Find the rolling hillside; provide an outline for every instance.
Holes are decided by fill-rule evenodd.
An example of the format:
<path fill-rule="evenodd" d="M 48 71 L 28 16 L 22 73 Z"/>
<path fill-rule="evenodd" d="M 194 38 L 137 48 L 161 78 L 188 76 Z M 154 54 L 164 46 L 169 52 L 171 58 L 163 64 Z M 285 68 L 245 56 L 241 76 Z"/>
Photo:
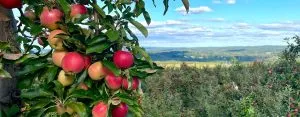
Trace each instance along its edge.
<path fill-rule="evenodd" d="M 278 54 L 284 50 L 285 46 L 246 46 L 244 47 L 208 47 L 186 48 L 172 48 L 156 47 L 146 48 L 153 60 L 158 61 L 192 61 L 203 62 L 224 61 L 229 61 L 233 59 L 234 58 L 241 62 L 260 61 L 271 59 L 278 55 Z"/>

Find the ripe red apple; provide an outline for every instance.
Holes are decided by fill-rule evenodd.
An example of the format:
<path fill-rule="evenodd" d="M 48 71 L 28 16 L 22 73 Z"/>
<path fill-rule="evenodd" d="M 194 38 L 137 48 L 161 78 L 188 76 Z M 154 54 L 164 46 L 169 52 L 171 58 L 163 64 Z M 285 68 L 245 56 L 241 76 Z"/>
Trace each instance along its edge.
<path fill-rule="evenodd" d="M 112 117 L 126 117 L 128 112 L 128 105 L 125 103 L 120 103 L 120 105 L 116 106 L 118 107 L 113 108 L 112 113 Z"/>
<path fill-rule="evenodd" d="M 78 17 L 78 15 L 86 14 L 87 13 L 87 9 L 84 5 L 80 4 L 73 4 L 71 7 L 71 11 L 70 16 L 73 17 Z"/>
<path fill-rule="evenodd" d="M 27 10 L 26 12 L 25 10 L 24 16 L 33 21 L 37 18 L 36 17 L 35 13 L 31 10 Z"/>
<path fill-rule="evenodd" d="M 54 36 L 61 34 L 66 34 L 64 31 L 60 30 L 55 30 L 51 31 L 48 37 L 47 41 L 48 41 L 50 46 L 55 49 L 58 50 L 64 50 L 63 43 L 63 39 L 59 38 L 57 38 Z"/>
<path fill-rule="evenodd" d="M 132 80 L 130 89 L 132 90 L 136 90 L 138 88 L 139 84 L 139 82 L 140 82 L 138 78 L 134 77 Z M 129 85 L 128 87 L 129 82 L 128 84 L 128 79 L 124 78 L 122 81 L 122 87 L 127 90 L 129 90 Z"/>
<path fill-rule="evenodd" d="M 56 23 L 60 21 L 61 21 L 63 14 L 59 9 L 50 9 L 50 11 L 48 7 L 44 7 L 42 12 L 40 16 L 40 21 L 42 25 L 52 30 L 57 29 L 58 27 L 58 25 Z"/>
<path fill-rule="evenodd" d="M 119 89 L 122 85 L 122 77 L 119 77 L 112 74 L 108 74 L 105 78 L 105 80 L 107 87 L 113 90 L 115 90 Z"/>
<path fill-rule="evenodd" d="M 88 71 L 88 73 L 91 79 L 94 80 L 100 80 L 104 78 L 106 74 L 105 70 L 104 72 L 104 67 L 102 63 L 100 62 L 97 62 L 93 63 L 93 64 L 89 66 Z"/>
<path fill-rule="evenodd" d="M 5 8 L 9 9 L 16 8 L 21 8 L 22 6 L 22 1 L 20 0 L 0 0 L 0 5 L 1 5 Z"/>
<path fill-rule="evenodd" d="M 93 117 L 107 117 L 108 107 L 108 105 L 103 102 L 100 102 L 94 106 L 92 110 L 92 113 Z"/>
<path fill-rule="evenodd" d="M 119 50 L 120 51 L 116 51 L 113 56 L 113 61 L 116 66 L 121 69 L 126 69 L 132 66 L 134 61 L 134 58 L 131 52 L 130 52 Z"/>
<path fill-rule="evenodd" d="M 72 84 L 73 84 L 74 80 L 73 76 L 72 76 L 65 74 L 66 73 L 62 70 L 61 70 L 58 76 L 58 81 L 64 86 L 68 86 Z"/>
<path fill-rule="evenodd" d="M 84 56 L 85 63 L 84 67 L 85 65 L 85 69 L 88 69 L 91 64 L 91 57 L 89 56 Z"/>
<path fill-rule="evenodd" d="M 65 72 L 77 73 L 81 72 L 84 68 L 85 61 L 84 60 L 83 56 L 80 54 L 76 52 L 71 52 L 67 53 L 64 57 L 62 61 L 62 67 Z"/>
<path fill-rule="evenodd" d="M 55 50 L 52 54 L 52 60 L 55 65 L 59 67 L 61 67 L 61 64 L 64 57 L 68 52 L 66 51 L 61 51 Z"/>

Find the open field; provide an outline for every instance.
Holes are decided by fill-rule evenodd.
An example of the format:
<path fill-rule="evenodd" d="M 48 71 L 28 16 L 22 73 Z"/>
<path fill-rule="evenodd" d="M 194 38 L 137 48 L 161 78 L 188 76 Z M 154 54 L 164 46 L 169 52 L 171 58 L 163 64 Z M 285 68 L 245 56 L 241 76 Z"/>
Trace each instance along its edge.
<path fill-rule="evenodd" d="M 200 68 L 207 67 L 212 68 L 218 66 L 229 66 L 233 65 L 229 62 L 225 62 L 221 61 L 217 62 L 193 62 L 189 61 L 185 62 L 179 61 L 156 61 L 156 63 L 160 66 L 164 67 L 165 68 L 180 68 L 183 63 L 190 67 Z M 241 62 L 241 64 L 249 64 L 252 62 Z"/>

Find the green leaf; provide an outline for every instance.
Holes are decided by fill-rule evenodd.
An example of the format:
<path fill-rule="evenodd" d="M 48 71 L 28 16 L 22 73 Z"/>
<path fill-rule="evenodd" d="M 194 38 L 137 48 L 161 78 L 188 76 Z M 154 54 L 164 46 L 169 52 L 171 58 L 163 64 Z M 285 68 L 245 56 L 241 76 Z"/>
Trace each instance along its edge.
<path fill-rule="evenodd" d="M 148 12 L 144 9 L 143 11 L 143 15 L 148 25 L 151 23 L 151 18 Z"/>
<path fill-rule="evenodd" d="M 131 18 L 129 20 L 131 24 L 135 26 L 146 38 L 148 35 L 148 30 L 140 23 L 136 21 Z"/>
<path fill-rule="evenodd" d="M 61 7 L 65 15 L 66 15 L 67 17 L 70 12 L 70 4 L 65 0 L 56 0 L 56 1 Z"/>
<path fill-rule="evenodd" d="M 4 113 L 5 113 L 7 117 L 10 117 L 17 116 L 17 114 L 20 110 L 18 106 L 16 105 L 12 105 L 10 108 L 6 109 L 4 109 Z M 0 113 L 0 117 L 2 117 L 1 113 Z M 2 111 L 0 108 L 0 112 Z"/>
<path fill-rule="evenodd" d="M 39 63 L 37 64 L 27 65 L 23 68 L 24 69 L 16 73 L 16 76 L 21 76 L 29 74 L 32 74 L 41 69 L 45 68 L 46 66 L 47 65 L 43 63 Z"/>
<path fill-rule="evenodd" d="M 165 9 L 163 14 L 164 16 L 167 12 L 169 7 L 169 0 L 164 0 L 163 3 L 165 7 Z"/>
<path fill-rule="evenodd" d="M 41 77 L 41 79 L 46 79 L 47 83 L 49 83 L 53 81 L 54 80 L 55 80 L 58 70 L 58 67 L 52 65 L 48 67 L 48 68 Z"/>
<path fill-rule="evenodd" d="M 69 96 L 72 98 L 88 99 L 94 100 L 98 100 L 98 95 L 95 95 L 94 91 L 93 93 L 92 90 L 86 90 L 88 91 L 82 90 L 76 90 Z"/>
<path fill-rule="evenodd" d="M 107 60 L 103 60 L 103 65 L 107 68 L 115 74 L 113 75 L 120 76 L 121 74 L 121 70 L 117 68 L 113 62 Z"/>
<path fill-rule="evenodd" d="M 147 62 L 151 65 L 152 68 L 153 66 L 153 62 L 149 54 L 142 48 L 138 46 L 135 46 L 134 49 L 135 52 L 143 56 Z"/>
<path fill-rule="evenodd" d="M 182 0 L 182 1 L 187 13 L 189 12 L 189 0 Z"/>
<path fill-rule="evenodd" d="M 56 80 L 54 81 L 53 82 L 55 87 L 53 89 L 56 93 L 58 96 L 58 97 L 62 98 L 63 96 L 64 91 L 64 87 L 61 83 Z"/>
<path fill-rule="evenodd" d="M 104 18 L 106 18 L 106 15 L 104 11 L 102 10 L 104 9 L 102 9 L 95 3 L 90 4 L 93 6 L 93 7 L 97 12 L 99 14 Z"/>
<path fill-rule="evenodd" d="M 129 111 L 133 112 L 135 116 L 136 117 L 142 117 L 143 112 L 139 107 L 135 106 L 128 106 Z"/>
<path fill-rule="evenodd" d="M 128 33 L 133 39 L 138 40 L 137 36 L 132 32 L 130 28 L 127 27 L 129 26 L 125 26 L 125 29 Z"/>
<path fill-rule="evenodd" d="M 75 48 L 77 50 L 82 52 L 83 51 L 87 48 L 86 47 L 80 40 L 73 38 L 67 38 L 69 39 L 64 39 L 64 41 L 63 41 L 66 46 L 73 49 Z"/>
<path fill-rule="evenodd" d="M 68 91 L 68 94 L 72 93 L 77 87 L 79 84 L 85 80 L 88 74 L 87 70 L 86 70 L 79 76 L 80 77 L 75 79 L 77 79 L 76 82 L 77 83 L 74 83 Z"/>
<path fill-rule="evenodd" d="M 115 30 L 114 30 L 111 29 L 107 31 L 106 34 L 109 39 L 111 42 L 116 41 L 119 37 L 119 32 Z"/>
<path fill-rule="evenodd" d="M 93 38 L 86 41 L 87 45 L 92 45 L 102 42 L 106 40 L 106 36 L 104 35 L 100 35 L 102 34 L 98 35 Z"/>
<path fill-rule="evenodd" d="M 48 100 L 50 99 L 42 99 L 40 100 L 35 100 L 36 104 L 35 102 L 31 107 L 31 111 L 32 110 L 43 108 L 47 105 L 51 103 L 52 102 Z"/>
<path fill-rule="evenodd" d="M 38 97 L 48 97 L 54 95 L 50 92 L 45 90 L 46 89 L 39 88 L 35 88 L 33 89 L 23 89 L 21 95 L 22 98 L 26 98 L 31 99 Z"/>
<path fill-rule="evenodd" d="M 132 76 L 136 76 L 140 78 L 146 78 L 148 75 L 148 73 L 140 71 L 139 71 L 136 69 L 130 69 L 130 75 Z"/>
<path fill-rule="evenodd" d="M 13 63 L 18 64 L 19 64 L 29 60 L 38 58 L 38 56 L 33 54 L 28 54 L 24 55 Z"/>
<path fill-rule="evenodd" d="M 101 53 L 105 50 L 109 48 L 111 45 L 111 43 L 109 42 L 101 42 L 103 43 L 99 43 L 89 46 L 88 47 L 86 51 L 86 54 L 95 53 Z"/>
<path fill-rule="evenodd" d="M 1 68 L 0 69 L 0 79 L 3 78 L 12 78 L 12 77 L 9 72 L 8 72 L 5 70 Z M 1 66 L 2 66 L 2 65 L 1 64 Z"/>
<path fill-rule="evenodd" d="M 87 110 L 85 104 L 80 102 L 71 102 L 65 105 L 71 108 L 81 117 L 88 117 Z"/>

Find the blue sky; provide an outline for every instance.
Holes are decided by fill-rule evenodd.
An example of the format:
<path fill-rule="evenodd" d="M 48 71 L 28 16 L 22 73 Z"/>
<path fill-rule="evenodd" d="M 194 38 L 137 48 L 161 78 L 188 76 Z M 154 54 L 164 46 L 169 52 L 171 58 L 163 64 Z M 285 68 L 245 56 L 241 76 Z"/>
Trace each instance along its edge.
<path fill-rule="evenodd" d="M 132 27 L 134 32 L 139 36 L 141 45 L 145 47 L 212 47 L 235 46 L 249 46 L 272 45 L 287 45 L 283 39 L 286 37 L 290 37 L 300 32 L 300 14 L 299 10 L 300 0 L 190 0 L 190 10 L 189 14 L 185 14 L 181 0 L 170 0 L 170 5 L 169 10 L 165 16 L 163 16 L 164 7 L 161 0 L 155 0 L 157 6 L 155 8 L 151 0 L 144 0 L 146 3 L 146 7 L 152 18 L 152 23 L 148 26 L 142 17 L 138 18 L 138 21 L 140 21 L 149 29 L 149 36 L 145 39 L 139 31 Z M 14 9 L 15 16 L 20 14 Z"/>
<path fill-rule="evenodd" d="M 190 14 L 185 14 L 181 1 L 182 0 L 175 0 L 177 1 L 170 0 L 170 7 L 168 13 L 164 16 L 162 15 L 164 7 L 161 0 L 156 0 L 156 8 L 152 5 L 152 0 L 146 0 L 146 6 L 152 18 L 152 23 L 148 26 L 149 32 L 149 38 L 141 38 L 141 45 L 148 47 L 209 47 L 232 46 L 246 46 L 269 45 L 284 45 L 286 44 L 283 38 L 292 36 L 299 33 L 300 29 L 300 14 L 299 9 L 300 0 L 190 0 Z M 141 17 L 138 21 L 142 21 L 145 26 L 146 24 Z"/>

